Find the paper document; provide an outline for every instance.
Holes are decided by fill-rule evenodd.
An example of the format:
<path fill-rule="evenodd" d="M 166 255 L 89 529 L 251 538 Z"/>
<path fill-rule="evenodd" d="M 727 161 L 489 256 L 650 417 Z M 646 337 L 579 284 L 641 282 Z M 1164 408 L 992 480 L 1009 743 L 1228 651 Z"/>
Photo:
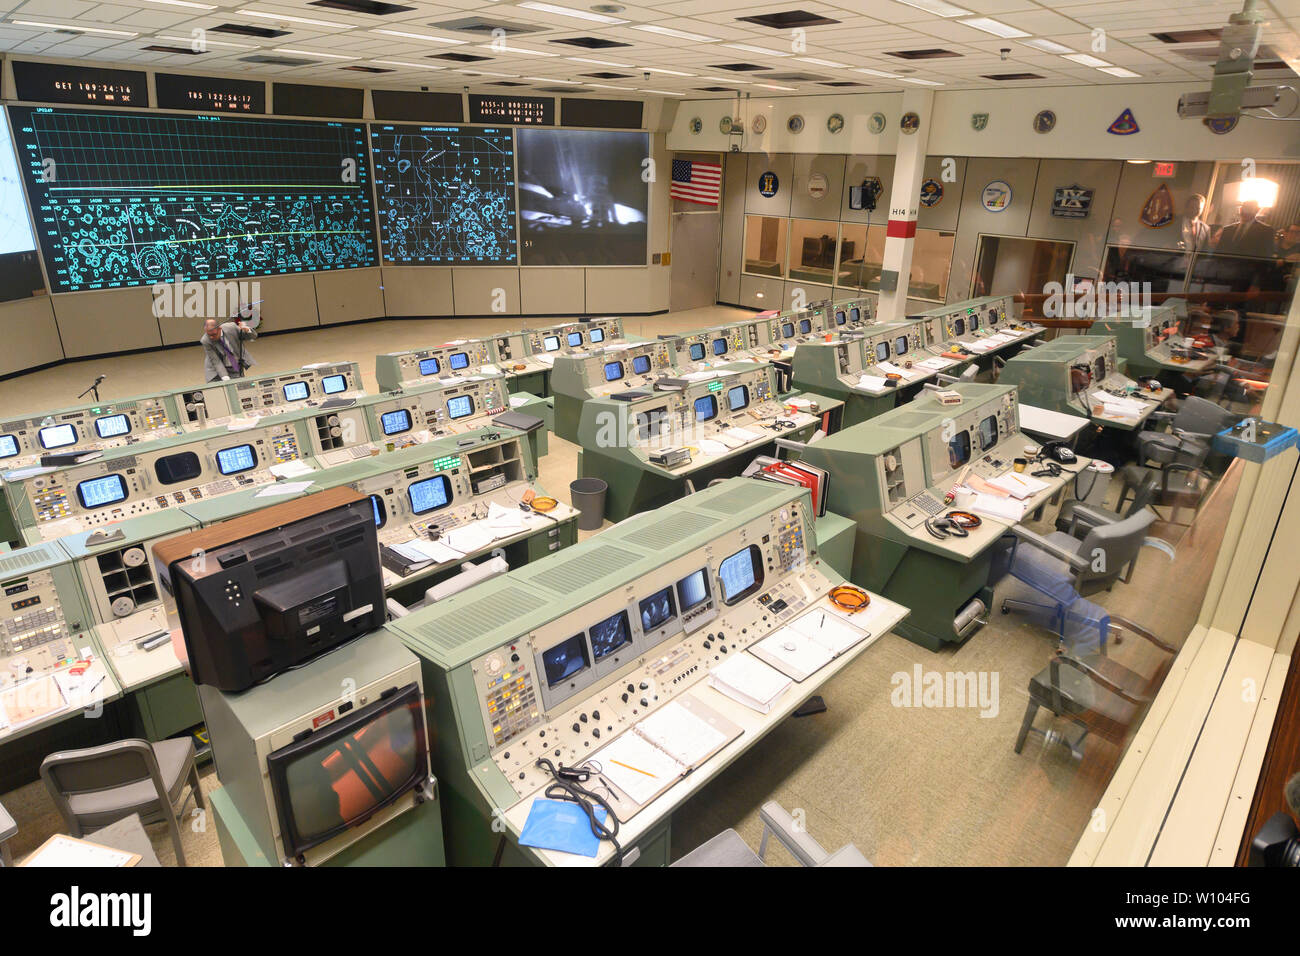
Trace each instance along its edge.
<path fill-rule="evenodd" d="M 525 529 L 526 525 L 524 513 L 517 508 L 508 508 L 496 502 L 490 502 L 489 509 L 488 522 L 493 530 L 507 534 L 516 533 Z M 498 537 L 505 536 L 499 533 Z"/>
<path fill-rule="evenodd" d="M 509 399 L 510 407 L 515 408 L 521 407 L 529 401 L 528 397 L 517 395 L 512 395 Z"/>
<path fill-rule="evenodd" d="M 1024 502 L 1011 498 L 1002 498 L 982 493 L 976 495 L 975 501 L 971 508 L 973 512 L 997 518 L 1007 519 L 1016 522 L 1022 521 L 1028 506 Z"/>
<path fill-rule="evenodd" d="M 257 416 L 246 418 L 233 418 L 227 421 L 227 427 L 229 431 L 245 430 L 256 426 L 260 420 Z"/>
<path fill-rule="evenodd" d="M 274 497 L 297 494 L 305 491 L 313 485 L 313 480 L 292 482 L 274 482 L 263 487 L 253 496 L 256 498 Z"/>
<path fill-rule="evenodd" d="M 802 682 L 834 658 L 832 652 L 787 625 L 751 647 L 750 652 L 797 682 Z"/>
<path fill-rule="evenodd" d="M 709 683 L 721 693 L 760 713 L 769 713 L 775 703 L 793 683 L 788 677 L 747 652 L 733 655 L 709 672 Z"/>
<path fill-rule="evenodd" d="M 111 868 L 132 866 L 140 859 L 138 855 L 130 852 L 99 845 L 68 836 L 56 835 L 48 840 L 20 865 L 24 867 L 44 868 L 55 867 L 65 868 L 84 867 Z"/>
<path fill-rule="evenodd" d="M 467 555 L 487 547 L 498 537 L 490 527 L 486 527 L 484 522 L 480 521 L 454 529 L 443 536 L 442 542 L 462 555 Z"/>
<path fill-rule="evenodd" d="M 814 609 L 791 622 L 789 626 L 828 650 L 837 656 L 857 644 L 868 635 L 857 626 L 823 609 Z"/>
<path fill-rule="evenodd" d="M 733 427 L 724 433 L 727 437 L 736 440 L 741 444 L 747 444 L 759 440 L 765 436 L 744 428 Z"/>
<path fill-rule="evenodd" d="M 600 751 L 597 757 L 602 767 L 602 773 L 637 804 L 645 804 L 672 782 L 684 774 L 686 768 L 671 756 L 635 732 L 628 732 L 621 735 Z"/>
<path fill-rule="evenodd" d="M 677 701 L 672 701 L 642 720 L 637 726 L 640 735 L 688 767 L 696 766 L 726 742 L 727 736 Z"/>
<path fill-rule="evenodd" d="M 721 441 L 710 439 L 703 439 L 699 441 L 700 451 L 705 454 L 712 455 L 725 455 L 728 450 L 728 446 Z"/>
<path fill-rule="evenodd" d="M 1011 471 L 989 480 L 989 484 L 1006 492 L 1016 499 L 1025 499 L 1046 490 L 1050 487 L 1049 483 L 1027 474 L 1021 474 Z"/>
<path fill-rule="evenodd" d="M 937 356 L 935 356 L 917 363 L 921 367 L 936 371 L 945 369 L 956 363 L 952 360 Z"/>
<path fill-rule="evenodd" d="M 862 375 L 857 383 L 857 387 L 874 391 L 880 391 L 887 387 L 885 378 L 876 376 Z"/>
<path fill-rule="evenodd" d="M 272 465 L 268 470 L 278 478 L 294 478 L 313 473 L 314 469 L 301 460 L 295 460 Z"/>

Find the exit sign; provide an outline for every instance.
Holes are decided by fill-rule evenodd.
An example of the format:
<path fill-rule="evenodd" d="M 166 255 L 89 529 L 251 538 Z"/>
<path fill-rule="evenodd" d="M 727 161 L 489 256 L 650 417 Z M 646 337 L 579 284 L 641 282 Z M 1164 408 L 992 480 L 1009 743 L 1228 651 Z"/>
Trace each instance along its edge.
<path fill-rule="evenodd" d="M 1156 162 L 1154 165 L 1153 176 L 1156 178 L 1173 178 L 1176 174 L 1176 163 L 1172 162 Z"/>

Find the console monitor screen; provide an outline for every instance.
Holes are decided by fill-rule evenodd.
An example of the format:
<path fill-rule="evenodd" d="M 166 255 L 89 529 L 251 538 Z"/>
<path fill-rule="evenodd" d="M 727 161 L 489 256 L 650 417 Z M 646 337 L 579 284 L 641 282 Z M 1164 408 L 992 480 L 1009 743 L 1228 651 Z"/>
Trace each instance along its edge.
<path fill-rule="evenodd" d="M 1104 355 L 1099 357 L 1094 361 L 1093 372 L 1093 377 L 1094 381 L 1099 382 L 1103 381 L 1106 377 L 1106 359 Z"/>
<path fill-rule="evenodd" d="M 468 395 L 462 395 L 450 399 L 447 403 L 447 413 L 452 420 L 456 420 L 472 415 L 474 411 L 474 403 L 472 397 Z"/>
<path fill-rule="evenodd" d="M 875 355 L 878 362 L 888 361 L 890 357 L 890 347 L 888 342 L 880 342 L 875 347 Z"/>
<path fill-rule="evenodd" d="M 978 428 L 979 436 L 980 452 L 986 452 L 996 445 L 998 440 L 998 426 L 996 416 L 990 415 L 980 421 Z"/>
<path fill-rule="evenodd" d="M 309 394 L 307 382 L 299 381 L 286 384 L 283 388 L 284 397 L 286 401 L 298 401 L 307 399 Z"/>
<path fill-rule="evenodd" d="M 705 395 L 695 400 L 694 407 L 697 422 L 706 422 L 716 417 L 718 410 L 718 404 L 715 396 L 711 395 Z"/>
<path fill-rule="evenodd" d="M 970 433 L 965 430 L 961 430 L 948 442 L 950 468 L 961 467 L 969 462 L 971 455 L 971 446 Z"/>
<path fill-rule="evenodd" d="M 965 333 L 966 328 L 964 319 L 956 318 L 953 322 L 953 326 L 954 334 L 959 336 Z"/>
<path fill-rule="evenodd" d="M 690 344 L 689 351 L 691 361 L 702 361 L 705 357 L 705 346 L 700 342 Z"/>
<path fill-rule="evenodd" d="M 726 353 L 728 349 L 727 339 L 719 337 L 714 339 L 712 343 L 712 348 L 713 354 L 719 356 Z"/>
<path fill-rule="evenodd" d="M 412 418 L 408 409 L 399 409 L 381 414 L 381 427 L 384 435 L 394 435 L 409 431 L 412 427 Z"/>
<path fill-rule="evenodd" d="M 643 633 L 648 634 L 676 616 L 676 610 L 671 587 L 666 587 L 660 591 L 640 601 L 639 606 Z"/>
<path fill-rule="evenodd" d="M 906 354 L 908 351 L 908 339 L 906 335 L 898 337 L 895 341 L 894 346 L 895 354 L 900 356 Z"/>
<path fill-rule="evenodd" d="M 414 514 L 421 515 L 447 506 L 450 501 L 451 493 L 450 480 L 444 475 L 437 475 L 431 478 L 413 482 L 408 487 L 408 498 Z"/>
<path fill-rule="evenodd" d="M 969 329 L 973 332 L 979 329 L 980 325 L 979 319 L 977 315 L 973 314 L 969 316 Z"/>
<path fill-rule="evenodd" d="M 382 528 L 386 524 L 387 516 L 386 505 L 380 496 L 373 493 L 370 497 L 372 505 L 375 524 L 376 528 Z"/>
<path fill-rule="evenodd" d="M 336 394 L 345 391 L 347 386 L 346 377 L 341 374 L 323 377 L 322 382 L 322 387 L 324 394 Z"/>
<path fill-rule="evenodd" d="M 705 569 L 701 569 L 678 581 L 677 587 L 680 606 L 683 613 L 688 611 L 708 601 L 710 594 L 709 580 Z"/>
<path fill-rule="evenodd" d="M 618 613 L 592 626 L 589 632 L 594 658 L 598 661 L 631 643 L 630 626 L 626 610 Z"/>
<path fill-rule="evenodd" d="M 590 342 L 594 344 L 598 344 L 604 340 L 605 334 L 603 329 L 597 327 L 591 329 L 588 334 Z"/>
<path fill-rule="evenodd" d="M 571 332 L 567 334 L 567 344 L 571 347 L 577 347 L 582 345 L 583 341 L 583 336 L 581 332 Z"/>
<path fill-rule="evenodd" d="M 749 403 L 749 392 L 747 386 L 741 385 L 730 388 L 727 393 L 729 410 L 734 412 L 745 408 Z"/>
<path fill-rule="evenodd" d="M 835 321 L 837 326 L 841 326 L 847 323 L 846 313 L 842 310 L 837 310 L 835 314 Z"/>
<path fill-rule="evenodd" d="M 95 429 L 100 438 L 109 438 L 127 434 L 131 431 L 129 418 L 124 414 L 117 414 L 100 418 L 95 421 Z"/>
<path fill-rule="evenodd" d="M 859 307 L 854 307 L 849 310 L 849 321 L 856 323 L 860 320 L 860 315 L 861 315 Z"/>
<path fill-rule="evenodd" d="M 0 435 L 0 459 L 17 456 L 20 449 L 16 436 L 7 434 L 5 435 Z"/>
<path fill-rule="evenodd" d="M 791 323 L 783 323 L 781 327 L 782 337 L 785 338 L 790 338 L 794 337 L 795 333 L 794 325 Z"/>
<path fill-rule="evenodd" d="M 469 358 L 467 353 L 463 352 L 456 352 L 449 355 L 449 363 L 452 370 L 461 370 L 469 367 Z"/>
<path fill-rule="evenodd" d="M 63 447 L 74 444 L 77 440 L 77 432 L 72 423 L 44 427 L 37 433 L 40 443 L 44 449 L 51 449 Z"/>
<path fill-rule="evenodd" d="M 548 352 L 555 351 L 560 348 L 560 340 L 558 336 L 552 336 L 554 335 L 544 337 L 543 342 L 544 350 Z"/>
<path fill-rule="evenodd" d="M 125 500 L 127 496 L 127 487 L 124 477 L 117 473 L 80 482 L 77 486 L 77 494 L 83 508 L 94 509 L 111 505 Z"/>
<path fill-rule="evenodd" d="M 645 442 L 662 435 L 666 429 L 667 421 L 666 408 L 660 407 L 637 414 L 636 419 L 638 440 Z"/>
<path fill-rule="evenodd" d="M 644 375 L 650 372 L 651 366 L 651 361 L 649 357 L 643 355 L 634 357 L 632 362 L 634 374 Z"/>
<path fill-rule="evenodd" d="M 802 334 L 806 334 L 812 331 L 812 324 L 810 319 L 801 319 L 799 322 L 799 332 Z"/>
<path fill-rule="evenodd" d="M 419 371 L 422 376 L 435 375 L 440 371 L 440 366 L 437 358 L 432 357 L 430 358 L 422 359 L 419 364 Z"/>
<path fill-rule="evenodd" d="M 727 605 L 733 605 L 759 589 L 763 580 L 762 555 L 757 545 L 751 545 L 725 558 L 719 565 L 718 573 L 722 602 Z"/>
<path fill-rule="evenodd" d="M 621 379 L 624 375 L 624 367 L 622 362 L 616 361 L 604 363 L 604 377 L 607 382 Z"/>
<path fill-rule="evenodd" d="M 231 475 L 251 470 L 256 467 L 257 460 L 252 444 L 244 444 L 221 450 L 216 453 L 218 469 L 222 475 Z"/>
<path fill-rule="evenodd" d="M 548 686 L 552 688 L 585 669 L 590 665 L 587 655 L 587 648 L 584 634 L 580 633 L 542 652 L 543 666 Z"/>

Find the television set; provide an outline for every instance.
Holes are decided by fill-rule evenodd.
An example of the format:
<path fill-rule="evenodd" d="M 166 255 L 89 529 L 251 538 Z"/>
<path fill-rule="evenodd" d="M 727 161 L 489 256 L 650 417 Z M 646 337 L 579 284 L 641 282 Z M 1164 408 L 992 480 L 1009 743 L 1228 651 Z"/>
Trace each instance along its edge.
<path fill-rule="evenodd" d="M 240 692 L 314 659 L 385 624 L 385 598 L 373 506 L 368 497 L 342 486 L 256 511 L 194 532 L 165 539 L 152 546 L 161 579 L 174 596 L 193 681 L 230 693 Z"/>

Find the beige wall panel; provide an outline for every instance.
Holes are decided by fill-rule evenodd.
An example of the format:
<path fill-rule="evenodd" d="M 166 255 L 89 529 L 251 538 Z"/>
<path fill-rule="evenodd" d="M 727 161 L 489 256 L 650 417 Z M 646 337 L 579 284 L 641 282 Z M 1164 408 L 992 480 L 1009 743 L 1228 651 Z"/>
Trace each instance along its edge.
<path fill-rule="evenodd" d="M 0 304 L 0 335 L 6 345 L 0 354 L 0 375 L 11 374 L 61 360 L 63 355 L 51 297 L 39 296 Z"/>
<path fill-rule="evenodd" d="M 315 274 L 315 290 L 321 326 L 345 322 L 385 317 L 385 307 L 382 272 L 380 268 L 342 270 Z"/>

